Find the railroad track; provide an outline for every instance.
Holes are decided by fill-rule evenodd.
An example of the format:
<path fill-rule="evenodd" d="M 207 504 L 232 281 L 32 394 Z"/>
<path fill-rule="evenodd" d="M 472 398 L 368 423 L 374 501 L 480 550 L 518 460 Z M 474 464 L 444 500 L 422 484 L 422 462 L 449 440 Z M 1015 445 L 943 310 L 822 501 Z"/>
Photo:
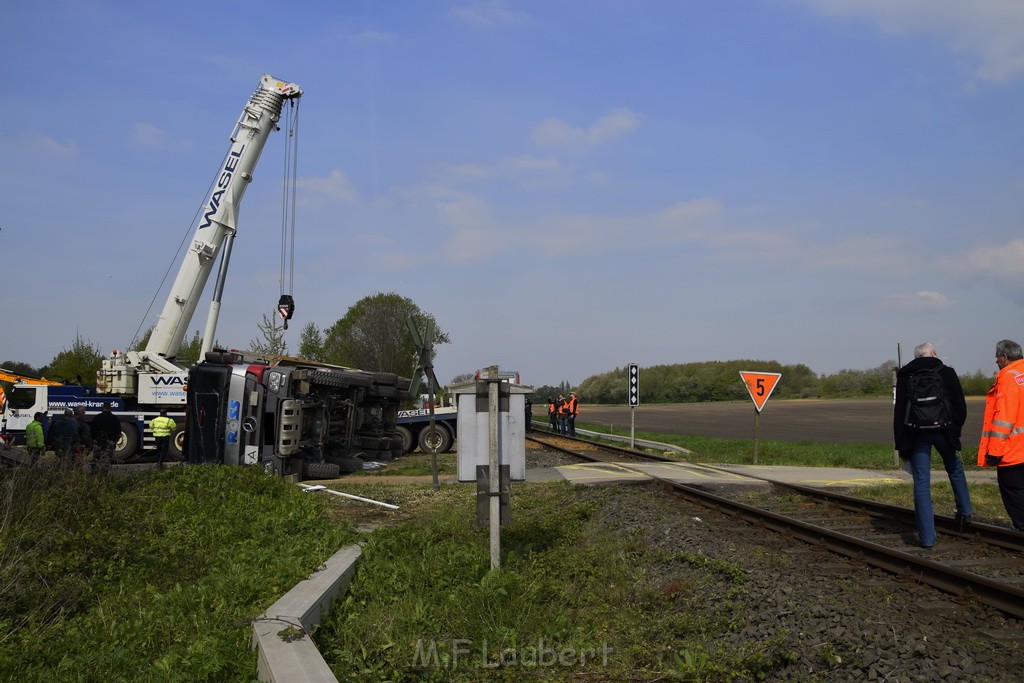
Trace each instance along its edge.
<path fill-rule="evenodd" d="M 932 551 L 907 547 L 916 533 L 914 510 L 820 489 L 781 482 L 764 477 L 741 475 L 771 485 L 752 494 L 748 487 L 730 496 L 666 479 L 635 468 L 635 472 L 651 478 L 688 501 L 752 523 L 858 561 L 961 597 L 972 597 L 1015 618 L 1024 619 L 1024 533 L 1003 527 L 975 522 L 965 524 L 952 517 L 936 515 L 936 527 L 942 537 Z M 614 462 L 628 470 L 628 462 L 675 461 L 669 458 L 563 436 L 527 437 L 549 448 L 592 462 Z M 734 477 L 739 473 L 710 465 L 689 464 L 694 467 L 729 473 Z"/>

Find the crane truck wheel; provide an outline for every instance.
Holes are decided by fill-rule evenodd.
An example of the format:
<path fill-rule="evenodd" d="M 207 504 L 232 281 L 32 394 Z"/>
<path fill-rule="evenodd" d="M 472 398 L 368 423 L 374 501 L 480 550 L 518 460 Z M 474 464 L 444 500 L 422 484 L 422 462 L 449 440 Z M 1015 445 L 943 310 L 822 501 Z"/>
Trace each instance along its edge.
<path fill-rule="evenodd" d="M 137 449 L 139 441 L 139 437 L 137 429 L 132 425 L 122 422 L 121 425 L 121 433 L 115 445 L 111 456 L 114 461 L 123 461 L 134 455 Z"/>
<path fill-rule="evenodd" d="M 441 453 L 447 452 L 451 448 L 453 440 L 451 434 L 445 426 L 437 423 L 433 432 L 428 424 L 419 431 L 418 444 L 421 450 L 425 453 L 431 453 L 435 451 Z"/>
<path fill-rule="evenodd" d="M 411 453 L 417 445 L 412 433 L 409 429 L 400 425 L 396 427 L 397 436 L 401 438 L 401 444 L 402 454 Z"/>
<path fill-rule="evenodd" d="M 183 449 L 185 438 L 185 431 L 183 426 L 178 426 L 172 432 L 168 447 L 168 455 L 173 459 L 184 460 Z"/>

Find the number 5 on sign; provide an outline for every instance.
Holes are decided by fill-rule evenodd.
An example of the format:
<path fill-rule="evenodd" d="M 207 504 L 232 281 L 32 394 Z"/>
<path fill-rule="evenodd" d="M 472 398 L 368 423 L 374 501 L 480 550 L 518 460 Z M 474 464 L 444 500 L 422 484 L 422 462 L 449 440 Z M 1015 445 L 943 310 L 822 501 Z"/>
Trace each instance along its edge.
<path fill-rule="evenodd" d="M 777 384 L 782 373 L 753 372 L 747 371 L 740 371 L 739 373 L 746 386 L 749 394 L 755 405 L 757 412 L 761 411 Z"/>

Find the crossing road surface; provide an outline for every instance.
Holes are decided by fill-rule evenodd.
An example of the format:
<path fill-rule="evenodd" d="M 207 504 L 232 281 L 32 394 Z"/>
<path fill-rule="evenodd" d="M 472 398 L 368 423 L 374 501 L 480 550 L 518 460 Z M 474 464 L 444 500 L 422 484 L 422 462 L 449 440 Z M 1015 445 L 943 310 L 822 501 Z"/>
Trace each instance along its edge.
<path fill-rule="evenodd" d="M 766 440 L 793 441 L 810 441 L 828 443 L 892 443 L 892 399 L 779 400 L 770 398 L 760 414 L 760 438 Z M 657 405 L 640 405 L 635 410 L 635 430 L 670 434 L 693 435 L 727 438 L 753 438 L 755 409 L 752 400 L 743 402 Z M 630 429 L 630 407 L 590 405 L 583 402 L 577 422 Z M 979 438 L 984 407 L 984 397 L 967 397 L 968 416 L 962 438 L 964 447 L 976 445 Z"/>

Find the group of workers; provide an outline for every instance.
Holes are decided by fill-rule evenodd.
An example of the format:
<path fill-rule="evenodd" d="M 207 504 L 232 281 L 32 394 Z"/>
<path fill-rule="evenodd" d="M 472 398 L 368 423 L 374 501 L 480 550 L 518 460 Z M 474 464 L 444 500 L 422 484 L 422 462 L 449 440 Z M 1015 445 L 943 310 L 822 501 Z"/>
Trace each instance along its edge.
<path fill-rule="evenodd" d="M 974 513 L 960 455 L 962 428 L 966 420 L 966 402 L 958 376 L 952 368 L 942 364 L 933 345 L 927 342 L 915 347 L 915 359 L 898 371 L 894 407 L 894 437 L 897 450 L 911 474 L 914 484 L 914 499 L 919 545 L 928 550 L 937 542 L 931 496 L 931 453 L 933 448 L 939 453 L 951 484 L 956 507 L 955 516 L 962 524 L 969 524 Z M 977 459 L 978 467 L 996 466 L 997 481 L 1003 504 L 1014 528 L 1024 532 L 1024 355 L 1020 344 L 1011 340 L 1001 340 L 995 346 L 995 361 L 999 369 L 992 387 L 987 393 Z M 911 399 L 911 376 L 922 372 L 936 372 L 942 381 L 942 392 L 947 396 L 952 419 L 948 425 L 936 430 L 907 427 L 906 407 Z"/>
<path fill-rule="evenodd" d="M 102 471 L 109 467 L 113 452 L 122 434 L 121 420 L 113 413 L 111 402 L 105 402 L 100 412 L 87 421 L 84 407 L 68 408 L 51 420 L 45 412 L 35 412 L 33 421 L 26 427 L 25 444 L 33 463 L 37 463 L 47 450 L 53 451 L 60 463 L 80 465 L 87 453 L 93 454 L 92 465 Z M 155 437 L 158 456 L 158 467 L 162 468 L 168 452 L 171 435 L 177 426 L 174 420 L 167 416 L 167 411 L 162 409 L 159 415 L 149 421 L 149 426 Z"/>
<path fill-rule="evenodd" d="M 557 400 L 548 396 L 548 415 L 552 430 L 559 434 L 576 437 L 575 421 L 579 411 L 579 401 L 576 393 L 571 391 L 569 399 L 565 398 L 564 394 L 559 394 Z"/>

